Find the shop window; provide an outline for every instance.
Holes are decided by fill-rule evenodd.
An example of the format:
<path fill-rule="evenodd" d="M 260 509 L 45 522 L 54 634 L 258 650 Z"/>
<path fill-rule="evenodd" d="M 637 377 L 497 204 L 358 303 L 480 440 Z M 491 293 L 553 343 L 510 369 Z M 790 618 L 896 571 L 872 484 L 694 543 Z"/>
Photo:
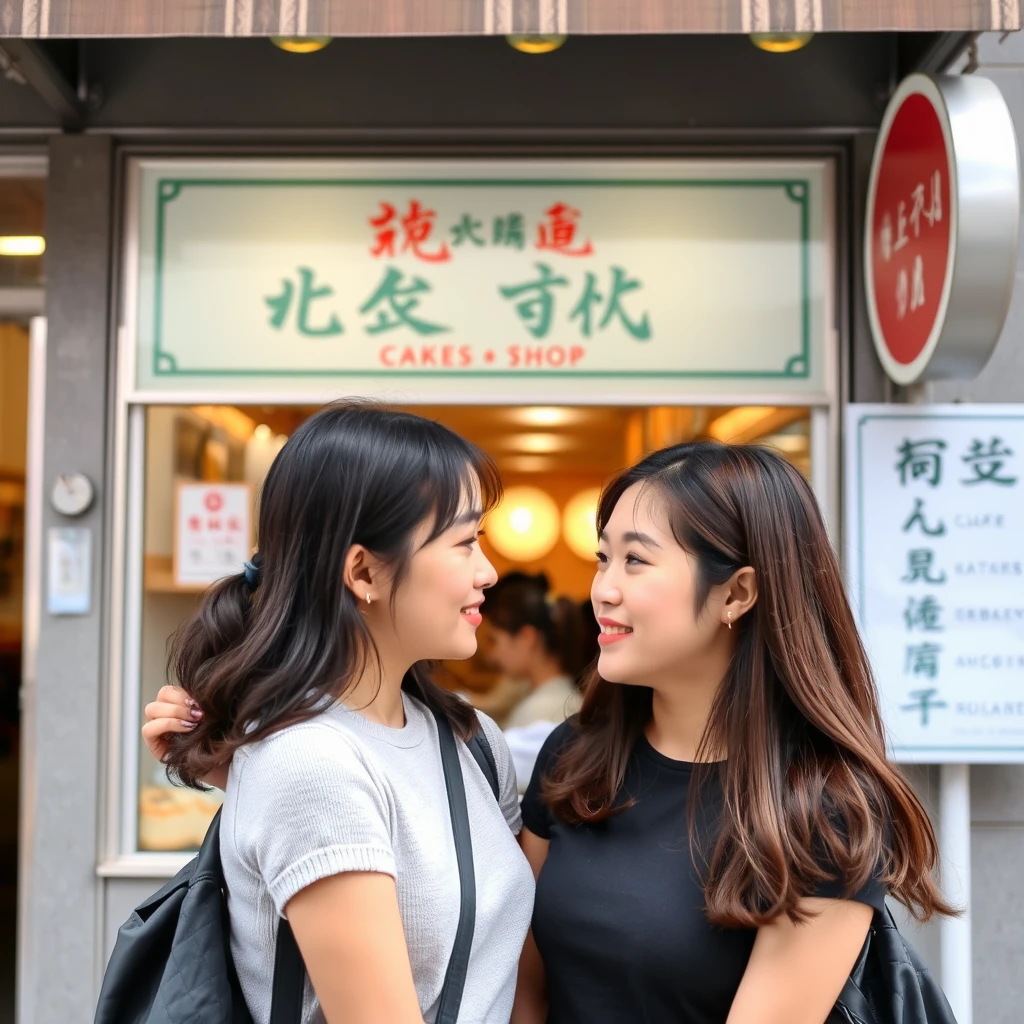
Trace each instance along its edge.
<path fill-rule="evenodd" d="M 3 176 L 0 180 L 0 288 L 21 288 L 38 287 L 44 285 L 44 207 L 46 180 L 41 177 L 17 177 Z"/>
<path fill-rule="evenodd" d="M 209 581 L 239 568 L 252 549 L 258 493 L 272 461 L 289 435 L 315 408 L 238 406 L 149 406 L 146 411 L 143 586 L 139 666 L 141 706 L 154 699 L 165 680 L 168 639 L 194 609 Z M 807 408 L 758 406 L 722 407 L 420 407 L 411 410 L 438 420 L 479 444 L 495 458 L 506 486 L 538 492 L 562 514 L 589 499 L 613 473 L 656 448 L 698 438 L 769 443 L 785 454 L 806 476 L 810 473 L 809 431 L 811 414 Z M 201 793 L 170 784 L 163 770 L 142 746 L 138 766 L 138 849 L 148 851 L 184 851 L 196 848 L 221 800 L 219 792 Z M 513 569 L 546 572 L 555 592 L 586 601 L 595 566 L 584 541 L 568 536 L 565 522 L 533 561 L 518 561 L 483 542 L 500 575 Z M 468 662 L 449 665 L 444 680 L 489 710 L 497 680 L 482 644 L 480 653 Z"/>
<path fill-rule="evenodd" d="M 168 643 L 178 625 L 191 614 L 210 581 L 238 569 L 251 552 L 254 496 L 279 445 L 275 434 L 233 407 L 151 407 L 147 410 L 142 625 L 140 664 L 142 706 L 154 699 L 166 679 Z M 203 793 L 170 784 L 165 772 L 143 746 L 140 753 L 139 780 L 138 848 L 151 851 L 178 851 L 197 847 L 222 797 L 215 791 Z"/>

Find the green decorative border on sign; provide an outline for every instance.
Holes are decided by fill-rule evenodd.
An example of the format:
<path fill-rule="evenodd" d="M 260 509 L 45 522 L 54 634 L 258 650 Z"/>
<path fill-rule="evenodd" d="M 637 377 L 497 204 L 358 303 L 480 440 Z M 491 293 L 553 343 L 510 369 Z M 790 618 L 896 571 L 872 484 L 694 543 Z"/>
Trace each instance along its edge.
<path fill-rule="evenodd" d="M 951 420 L 961 422 L 967 421 L 1024 420 L 1024 416 L 990 415 L 977 414 L 960 416 L 946 414 L 936 415 L 900 415 L 866 414 L 857 420 L 857 473 L 858 487 L 857 502 L 858 578 L 858 597 L 861 616 L 865 614 L 866 602 L 864 556 L 864 540 L 863 431 L 866 424 L 871 421 Z M 893 748 L 893 754 L 908 753 L 933 753 L 947 751 L 967 753 L 1015 753 L 1024 752 L 1024 746 L 1004 746 L 912 745 L 902 744 Z"/>
<path fill-rule="evenodd" d="M 153 357 L 153 376 L 204 377 L 283 377 L 310 378 L 405 377 L 494 378 L 498 377 L 545 378 L 639 378 L 788 380 L 809 378 L 811 373 L 810 318 L 810 181 L 806 179 L 433 179 L 240 179 L 160 178 L 157 183 L 157 212 L 156 216 Z M 164 269 L 165 207 L 179 196 L 185 187 L 417 187 L 567 187 L 591 188 L 649 187 L 654 188 L 782 188 L 786 196 L 800 206 L 801 280 L 801 348 L 780 371 L 724 370 L 720 371 L 538 370 L 375 370 L 303 369 L 180 369 L 174 356 L 161 349 Z"/>

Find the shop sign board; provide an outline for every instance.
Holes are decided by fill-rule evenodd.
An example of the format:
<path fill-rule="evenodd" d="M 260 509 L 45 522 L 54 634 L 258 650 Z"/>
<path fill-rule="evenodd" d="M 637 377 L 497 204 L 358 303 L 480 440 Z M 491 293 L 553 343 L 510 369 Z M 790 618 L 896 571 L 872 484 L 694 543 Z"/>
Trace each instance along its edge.
<path fill-rule="evenodd" d="M 230 574 L 241 572 L 245 561 L 252 555 L 252 489 L 246 484 L 180 482 L 176 488 L 174 535 L 174 581 L 176 586 L 184 588 L 204 587 Z"/>
<path fill-rule="evenodd" d="M 135 357 L 135 393 L 284 390 L 312 393 L 394 387 L 432 395 L 485 388 L 501 397 L 537 395 L 537 381 L 554 381 L 564 394 L 574 389 L 649 394 L 653 384 L 694 391 L 820 395 L 825 391 L 828 324 L 830 168 L 824 161 L 583 161 L 563 162 L 141 161 L 133 165 L 135 202 L 126 319 Z"/>
<path fill-rule="evenodd" d="M 846 549 L 852 600 L 874 669 L 893 755 L 899 760 L 929 763 L 1024 762 L 1024 406 L 970 405 L 899 406 L 854 405 L 847 408 Z"/>
<path fill-rule="evenodd" d="M 1017 142 L 1010 113 L 997 84 L 975 76 L 935 77 L 913 73 L 898 88 L 883 118 L 871 172 L 865 228 L 865 279 L 869 317 L 877 353 L 888 375 L 900 385 L 928 379 L 973 378 L 987 362 L 1005 321 L 1016 268 L 1020 203 Z"/>

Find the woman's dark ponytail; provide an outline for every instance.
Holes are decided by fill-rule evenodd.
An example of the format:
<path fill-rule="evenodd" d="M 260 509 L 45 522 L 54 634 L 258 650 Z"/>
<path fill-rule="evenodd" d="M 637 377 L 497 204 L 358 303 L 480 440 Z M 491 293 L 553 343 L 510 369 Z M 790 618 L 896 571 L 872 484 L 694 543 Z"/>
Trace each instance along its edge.
<path fill-rule="evenodd" d="M 199 787 L 202 779 L 225 762 L 221 752 L 227 738 L 230 719 L 221 711 L 236 699 L 236 687 L 220 689 L 204 685 L 204 680 L 218 677 L 213 669 L 243 642 L 252 616 L 253 591 L 243 572 L 228 577 L 211 586 L 203 596 L 198 609 L 171 637 L 166 674 L 169 680 L 183 686 L 187 694 L 204 709 L 204 717 L 190 733 L 168 737 L 169 745 L 166 761 L 170 774 L 185 785 Z"/>

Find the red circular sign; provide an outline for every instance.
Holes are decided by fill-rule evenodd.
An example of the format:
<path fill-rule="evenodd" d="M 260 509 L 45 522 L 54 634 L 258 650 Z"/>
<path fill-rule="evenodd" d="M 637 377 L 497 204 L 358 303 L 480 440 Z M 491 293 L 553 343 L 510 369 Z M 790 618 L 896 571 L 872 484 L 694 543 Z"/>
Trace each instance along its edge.
<path fill-rule="evenodd" d="M 951 184 L 952 155 L 941 98 L 912 90 L 890 108 L 880 136 L 871 181 L 867 219 L 869 230 L 866 275 L 868 307 L 878 352 L 889 374 L 903 384 L 915 378 L 930 356 L 942 324 L 953 269 L 950 257 L 954 236 Z"/>
<path fill-rule="evenodd" d="M 221 510 L 224 504 L 224 499 L 222 493 L 210 490 L 204 497 L 204 502 L 205 506 L 209 512 L 217 512 Z"/>

